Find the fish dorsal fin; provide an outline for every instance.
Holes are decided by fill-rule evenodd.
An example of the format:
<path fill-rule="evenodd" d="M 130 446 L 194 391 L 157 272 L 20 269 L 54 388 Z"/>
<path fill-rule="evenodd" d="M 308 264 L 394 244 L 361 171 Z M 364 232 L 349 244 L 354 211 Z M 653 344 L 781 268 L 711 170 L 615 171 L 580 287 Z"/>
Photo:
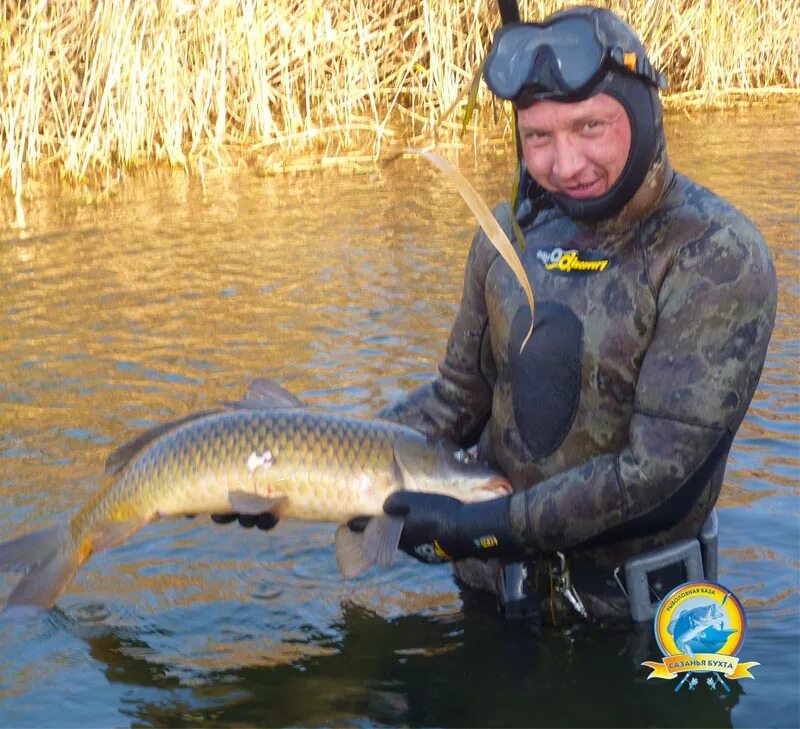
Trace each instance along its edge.
<path fill-rule="evenodd" d="M 258 378 L 251 382 L 243 399 L 239 401 L 226 403 L 230 407 L 238 409 L 287 409 L 302 408 L 306 406 L 298 398 L 275 381 L 265 378 Z"/>
<path fill-rule="evenodd" d="M 106 475 L 114 475 L 123 469 L 131 459 L 151 443 L 165 434 L 189 422 L 222 412 L 222 407 L 188 414 L 178 419 L 155 426 L 141 433 L 112 452 L 106 460 L 105 471 Z M 265 378 L 258 378 L 251 382 L 243 399 L 238 402 L 222 402 L 223 408 L 238 409 L 285 409 L 306 407 L 299 399 L 277 383 Z"/>
<path fill-rule="evenodd" d="M 220 409 L 206 410 L 192 413 L 175 420 L 157 425 L 141 433 L 112 452 L 108 457 L 105 464 L 105 474 L 114 475 L 123 469 L 130 461 L 136 455 L 148 445 L 166 433 L 175 429 L 189 422 L 221 412 Z"/>

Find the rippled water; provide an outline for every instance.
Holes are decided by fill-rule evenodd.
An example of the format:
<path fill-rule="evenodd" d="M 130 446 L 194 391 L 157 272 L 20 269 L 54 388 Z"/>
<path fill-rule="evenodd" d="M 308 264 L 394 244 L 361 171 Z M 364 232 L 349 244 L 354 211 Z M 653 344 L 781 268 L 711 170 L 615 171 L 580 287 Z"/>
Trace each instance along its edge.
<path fill-rule="evenodd" d="M 404 558 L 385 572 L 345 584 L 337 576 L 331 543 L 334 525 L 284 522 L 269 535 L 213 525 L 203 518 L 155 523 L 118 548 L 92 558 L 50 614 L 21 620 L 0 619 L 0 726 L 222 725 L 789 726 L 800 724 L 800 523 L 798 519 L 799 243 L 797 108 L 669 120 L 672 161 L 679 168 L 732 200 L 758 223 L 772 248 L 781 281 L 778 320 L 759 392 L 734 444 L 721 501 L 721 581 L 742 599 L 750 621 L 741 656 L 760 662 L 753 681 L 741 681 L 727 693 L 699 688 L 675 694 L 672 682 L 646 682 L 640 662 L 660 657 L 649 631 L 607 635 L 589 629 L 537 634 L 464 607 L 445 567 L 424 567 Z M 102 463 L 112 448 L 147 426 L 237 396 L 255 375 L 275 378 L 307 401 L 351 413 L 368 414 L 434 374 L 457 303 L 465 257 L 473 224 L 456 194 L 421 163 L 402 162 L 380 175 L 321 175 L 263 180 L 244 175 L 188 180 L 181 175 L 146 175 L 123 184 L 115 198 L 88 206 L 60 196 L 29 207 L 26 235 L 5 227 L 0 235 L 0 540 L 46 524 L 73 510 L 101 484 Z M 488 155 L 475 162 L 468 156 L 459 163 L 490 202 L 508 194 L 512 162 L 506 154 Z M 16 578 L 1 576 L 0 595 L 6 596 Z"/>

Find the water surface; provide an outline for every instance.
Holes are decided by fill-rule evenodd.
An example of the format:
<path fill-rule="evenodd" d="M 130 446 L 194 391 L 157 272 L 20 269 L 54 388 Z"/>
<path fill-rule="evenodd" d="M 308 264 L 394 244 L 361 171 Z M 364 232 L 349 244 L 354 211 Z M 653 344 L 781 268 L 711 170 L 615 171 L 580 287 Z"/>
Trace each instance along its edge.
<path fill-rule="evenodd" d="M 660 658 L 650 631 L 608 635 L 591 629 L 537 632 L 501 623 L 488 612 L 464 606 L 446 567 L 426 567 L 404 558 L 391 569 L 347 584 L 338 578 L 331 543 L 334 525 L 285 522 L 269 534 L 211 525 L 206 519 L 166 521 L 149 527 L 122 546 L 91 559 L 51 613 L 22 621 L 0 620 L 0 726 L 342 725 L 347 726 L 792 726 L 800 724 L 800 538 L 798 514 L 798 392 L 800 223 L 796 107 L 669 119 L 670 154 L 677 168 L 726 196 L 757 222 L 770 244 L 780 279 L 779 316 L 758 394 L 733 446 L 719 512 L 721 527 L 720 580 L 743 600 L 750 621 L 741 656 L 760 662 L 755 679 L 716 693 L 703 685 L 675 694 L 673 682 L 648 682 L 641 661 Z M 146 174 L 122 184 L 113 199 L 80 205 L 70 196 L 55 196 L 27 207 L 28 229 L 0 231 L 0 540 L 46 524 L 73 510 L 100 486 L 103 461 L 112 448 L 149 425 L 238 396 L 252 377 L 271 376 L 311 403 L 348 413 L 369 414 L 434 374 L 455 312 L 473 223 L 457 195 L 425 163 L 408 161 L 378 175 L 321 175 L 260 179 L 248 174 L 189 179 L 180 174 Z M 488 152 L 476 160 L 465 154 L 459 164 L 490 202 L 508 195 L 513 161 L 506 152 Z M 4 599 L 16 578 L 0 575 L 0 596 Z"/>

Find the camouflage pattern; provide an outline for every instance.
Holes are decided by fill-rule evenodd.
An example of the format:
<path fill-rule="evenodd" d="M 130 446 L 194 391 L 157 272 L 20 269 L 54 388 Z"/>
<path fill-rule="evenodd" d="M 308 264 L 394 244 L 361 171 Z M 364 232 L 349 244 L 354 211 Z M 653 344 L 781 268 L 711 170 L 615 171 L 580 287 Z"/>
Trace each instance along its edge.
<path fill-rule="evenodd" d="M 775 317 L 777 280 L 767 246 L 755 226 L 726 201 L 665 166 L 662 185 L 644 212 L 595 225 L 577 224 L 557 208 L 544 211 L 524 230 L 526 247 L 520 253 L 536 297 L 536 325 L 532 340 L 561 342 L 551 357 L 518 355 L 518 324 L 529 315 L 522 291 L 512 274 L 482 234 L 476 235 L 469 255 L 462 298 L 438 378 L 416 390 L 381 415 L 464 445 L 478 441 L 480 454 L 508 474 L 515 488 L 510 511 L 514 532 L 529 547 L 532 558 L 563 551 L 573 564 L 609 574 L 630 556 L 697 533 L 716 502 L 721 487 L 729 445 L 746 412 L 759 379 Z M 485 588 L 494 578 L 469 578 L 477 570 L 462 565 L 462 580 Z M 503 205 L 495 212 L 508 232 L 509 208 Z M 575 372 L 569 370 L 570 352 L 577 353 Z M 577 332 L 572 346 L 561 330 Z"/>

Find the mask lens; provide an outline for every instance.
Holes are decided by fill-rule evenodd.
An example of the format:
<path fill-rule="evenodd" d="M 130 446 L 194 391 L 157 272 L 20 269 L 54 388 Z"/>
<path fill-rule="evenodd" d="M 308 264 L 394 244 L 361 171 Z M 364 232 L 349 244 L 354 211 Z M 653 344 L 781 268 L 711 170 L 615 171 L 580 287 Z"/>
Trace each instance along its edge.
<path fill-rule="evenodd" d="M 497 32 L 494 44 L 487 59 L 485 74 L 487 83 L 494 93 L 501 98 L 512 99 L 518 95 L 524 86 L 533 86 L 554 94 L 567 94 L 581 88 L 593 78 L 602 65 L 605 49 L 598 37 L 593 23 L 587 17 L 571 17 L 556 21 L 546 26 L 523 24 L 505 26 Z"/>
<path fill-rule="evenodd" d="M 598 39 L 592 24 L 583 18 L 570 18 L 548 28 L 545 42 L 549 45 L 556 60 L 561 77 L 566 87 L 563 91 L 573 91 L 585 85 L 598 71 L 603 61 L 604 49 Z"/>

